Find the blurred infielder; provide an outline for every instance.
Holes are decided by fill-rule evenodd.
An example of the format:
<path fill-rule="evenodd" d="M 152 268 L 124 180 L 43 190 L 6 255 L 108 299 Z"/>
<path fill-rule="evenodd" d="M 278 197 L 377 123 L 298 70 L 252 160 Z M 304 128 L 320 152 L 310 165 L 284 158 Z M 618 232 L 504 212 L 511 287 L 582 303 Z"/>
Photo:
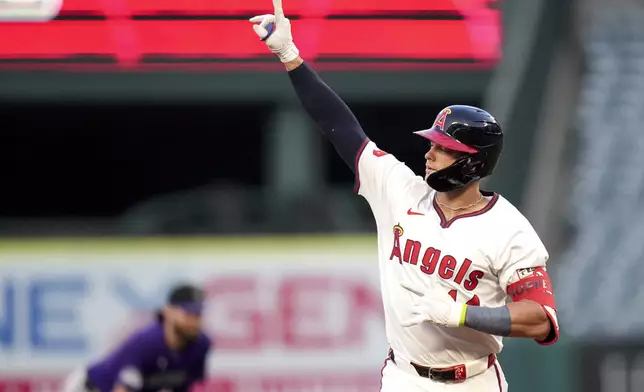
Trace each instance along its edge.
<path fill-rule="evenodd" d="M 524 216 L 502 196 L 479 189 L 479 180 L 491 174 L 502 151 L 503 135 L 500 125 L 489 113 L 475 107 L 456 105 L 445 108 L 438 114 L 431 128 L 415 132 L 429 142 L 424 178 L 416 175 L 405 165 L 370 141 L 348 107 L 299 56 L 299 52 L 293 42 L 289 20 L 284 15 L 280 0 L 274 0 L 274 15 L 261 15 L 250 19 L 257 34 L 285 65 L 292 84 L 305 109 L 356 175 L 356 191 L 368 201 L 377 222 L 379 261 L 387 337 L 390 345 L 389 354 L 382 372 L 382 392 L 445 391 L 507 391 L 507 383 L 496 357 L 502 351 L 502 337 L 529 337 L 544 345 L 555 343 L 559 334 L 554 296 L 546 268 L 548 254 L 540 239 Z"/>
<path fill-rule="evenodd" d="M 202 290 L 192 285 L 177 285 L 171 292 L 164 308 L 158 312 L 156 321 L 137 331 L 115 350 L 104 358 L 88 366 L 77 369 L 66 380 L 62 388 L 62 392 L 156 392 L 160 391 L 187 392 L 195 383 L 203 380 L 206 375 L 206 361 L 212 342 L 201 330 L 201 315 L 205 296 Z"/>

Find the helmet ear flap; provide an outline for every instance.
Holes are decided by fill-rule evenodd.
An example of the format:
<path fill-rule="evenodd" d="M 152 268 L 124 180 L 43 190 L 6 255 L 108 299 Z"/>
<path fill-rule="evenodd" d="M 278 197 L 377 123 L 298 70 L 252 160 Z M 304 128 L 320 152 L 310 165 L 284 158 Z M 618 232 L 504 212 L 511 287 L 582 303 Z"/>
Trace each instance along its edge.
<path fill-rule="evenodd" d="M 468 156 L 468 162 L 464 166 L 464 170 L 467 170 L 464 174 L 475 175 L 482 172 L 485 167 L 486 163 L 486 155 L 487 155 L 485 151 L 479 151 L 478 153 L 472 154 Z"/>
<path fill-rule="evenodd" d="M 480 166 L 480 162 L 475 162 L 472 157 L 467 157 L 465 162 L 463 163 L 462 172 L 463 174 L 467 176 L 471 176 L 475 174 L 477 170 L 477 167 Z"/>
<path fill-rule="evenodd" d="M 480 153 L 476 153 L 474 154 L 468 154 L 462 157 L 452 164 L 451 166 L 458 167 L 460 172 L 463 176 L 470 177 L 476 176 L 479 171 L 484 165 L 484 159 L 480 158 Z"/>
<path fill-rule="evenodd" d="M 474 154 L 468 154 L 459 159 L 449 166 L 443 169 L 437 171 L 429 175 L 426 180 L 429 186 L 438 191 L 442 192 L 460 189 L 466 186 L 470 183 L 481 178 L 479 174 L 481 169 L 485 164 L 484 153 L 479 152 Z"/>

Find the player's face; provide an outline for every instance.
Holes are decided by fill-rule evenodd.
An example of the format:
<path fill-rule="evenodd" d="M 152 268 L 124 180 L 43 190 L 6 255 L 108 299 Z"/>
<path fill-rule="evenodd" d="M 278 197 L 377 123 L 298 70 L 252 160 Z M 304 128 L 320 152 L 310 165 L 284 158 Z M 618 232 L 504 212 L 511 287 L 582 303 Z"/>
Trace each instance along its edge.
<path fill-rule="evenodd" d="M 198 337 L 201 331 L 201 315 L 188 312 L 180 308 L 175 308 L 173 313 L 174 313 L 173 321 L 176 332 L 183 338 L 189 340 Z"/>
<path fill-rule="evenodd" d="M 437 144 L 433 143 L 430 146 L 430 148 L 425 155 L 426 163 L 426 170 L 425 175 L 426 177 L 433 172 L 443 169 L 450 166 L 458 159 L 464 155 L 456 151 L 450 150 Z"/>

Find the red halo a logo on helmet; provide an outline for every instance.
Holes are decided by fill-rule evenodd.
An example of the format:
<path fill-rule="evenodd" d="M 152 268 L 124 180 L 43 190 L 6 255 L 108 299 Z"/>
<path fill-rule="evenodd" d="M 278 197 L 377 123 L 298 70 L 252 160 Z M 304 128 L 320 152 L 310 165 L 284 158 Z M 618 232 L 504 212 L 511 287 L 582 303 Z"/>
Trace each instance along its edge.
<path fill-rule="evenodd" d="M 434 126 L 439 128 L 442 132 L 444 129 L 446 118 L 448 114 L 451 114 L 451 109 L 447 108 L 446 108 L 438 115 L 434 123 Z"/>

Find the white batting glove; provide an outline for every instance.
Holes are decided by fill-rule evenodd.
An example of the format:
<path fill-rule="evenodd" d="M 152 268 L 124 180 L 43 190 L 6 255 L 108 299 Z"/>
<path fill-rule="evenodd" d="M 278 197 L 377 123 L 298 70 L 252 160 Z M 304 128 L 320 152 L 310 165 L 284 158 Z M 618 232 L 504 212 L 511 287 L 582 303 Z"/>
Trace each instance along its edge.
<path fill-rule="evenodd" d="M 265 42 L 269 49 L 278 56 L 282 63 L 286 63 L 295 60 L 299 55 L 299 51 L 293 42 L 290 21 L 285 16 L 282 7 L 282 0 L 273 0 L 274 14 L 269 14 L 256 16 L 250 19 L 250 23 L 254 23 L 253 28 L 255 32 L 261 40 Z"/>
<path fill-rule="evenodd" d="M 408 327 L 426 322 L 445 327 L 461 327 L 464 323 L 465 313 L 467 305 L 454 302 L 445 292 L 417 287 L 407 282 L 401 282 L 400 285 L 418 297 L 416 304 L 412 306 L 410 310 L 411 316 L 407 319 L 402 321 L 402 326 Z"/>

